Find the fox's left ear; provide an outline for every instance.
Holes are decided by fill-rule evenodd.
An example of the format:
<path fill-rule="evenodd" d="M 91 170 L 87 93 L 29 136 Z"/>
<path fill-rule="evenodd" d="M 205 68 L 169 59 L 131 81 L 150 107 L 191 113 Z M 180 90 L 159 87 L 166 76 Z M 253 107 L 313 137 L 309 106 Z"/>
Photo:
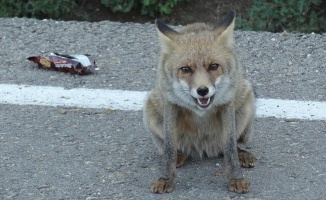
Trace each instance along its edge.
<path fill-rule="evenodd" d="M 224 42 L 226 46 L 231 47 L 232 47 L 234 42 L 233 35 L 235 24 L 236 13 L 234 10 L 230 10 L 227 14 L 218 24 L 214 30 L 215 34 L 219 35 L 219 38 Z"/>
<path fill-rule="evenodd" d="M 168 26 L 162 21 L 158 19 L 155 20 L 155 26 L 156 24 L 158 34 L 163 48 L 163 50 L 168 50 L 175 47 L 176 45 L 173 41 L 173 39 L 179 35 L 180 35 L 179 33 Z"/>

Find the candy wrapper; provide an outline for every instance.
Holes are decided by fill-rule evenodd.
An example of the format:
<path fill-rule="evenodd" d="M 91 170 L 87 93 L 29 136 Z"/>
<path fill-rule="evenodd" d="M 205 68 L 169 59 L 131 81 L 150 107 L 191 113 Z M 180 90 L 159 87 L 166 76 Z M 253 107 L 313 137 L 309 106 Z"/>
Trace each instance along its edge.
<path fill-rule="evenodd" d="M 94 58 L 93 58 L 89 55 L 63 55 L 56 53 L 51 53 L 47 56 L 33 56 L 26 58 L 30 61 L 36 64 L 38 67 L 46 69 L 60 71 L 65 72 L 69 72 L 74 74 L 83 75 L 94 73 L 98 68 L 96 66 Z"/>

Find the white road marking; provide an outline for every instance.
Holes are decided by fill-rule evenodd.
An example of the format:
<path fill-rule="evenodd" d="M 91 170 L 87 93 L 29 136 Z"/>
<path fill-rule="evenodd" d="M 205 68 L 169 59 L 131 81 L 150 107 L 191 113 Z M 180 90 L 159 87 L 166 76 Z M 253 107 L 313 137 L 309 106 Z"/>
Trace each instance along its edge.
<path fill-rule="evenodd" d="M 133 91 L 119 90 L 97 89 L 78 88 L 70 89 L 64 89 L 63 87 L 41 86 L 22 85 L 4 84 L 0 84 L 0 104 L 29 105 L 55 106 L 70 107 L 95 108 L 106 108 L 116 110 L 127 110 L 136 111 L 141 110 L 143 106 L 143 102 L 146 97 L 147 93 L 146 91 Z M 257 117 L 270 117 L 296 119 L 319 120 L 326 120 L 326 102 L 308 101 L 285 100 L 277 99 L 257 99 Z"/>
<path fill-rule="evenodd" d="M 279 99 L 257 99 L 256 105 L 257 107 L 256 113 L 257 117 L 274 117 L 279 118 L 296 119 L 319 120 L 326 120 L 326 102 L 308 101 L 285 100 Z"/>
<path fill-rule="evenodd" d="M 28 105 L 58 106 L 69 107 L 96 108 L 108 108 L 116 110 L 141 110 L 146 92 L 136 91 L 112 90 L 79 88 L 69 89 L 65 89 L 62 87 L 42 86 L 20 85 L 0 84 L 0 103 L 5 104 Z"/>

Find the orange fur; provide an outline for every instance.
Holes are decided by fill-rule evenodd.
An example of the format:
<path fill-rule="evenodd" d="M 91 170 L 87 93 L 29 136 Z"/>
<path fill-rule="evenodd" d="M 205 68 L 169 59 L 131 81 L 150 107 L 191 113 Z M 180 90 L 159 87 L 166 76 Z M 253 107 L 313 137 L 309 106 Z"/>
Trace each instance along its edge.
<path fill-rule="evenodd" d="M 215 27 L 199 23 L 186 26 L 177 32 L 173 30 L 161 22 L 157 20 L 158 33 L 162 47 L 161 57 L 157 77 L 157 82 L 153 90 L 149 94 L 144 107 L 144 124 L 152 134 L 154 142 L 163 156 L 163 168 L 161 178 L 153 182 L 151 190 L 156 193 L 170 192 L 173 188 L 173 183 L 177 161 L 177 150 L 183 157 L 206 154 L 211 157 L 224 153 L 226 170 L 229 181 L 228 185 L 229 189 L 241 193 L 249 191 L 249 182 L 242 178 L 238 154 L 237 142 L 249 143 L 254 113 L 254 95 L 250 83 L 244 78 L 243 71 L 233 49 L 234 12 L 230 12 L 224 20 L 220 22 L 220 26 Z M 250 153 L 241 151 L 241 162 L 242 166 L 253 166 L 254 158 Z"/>

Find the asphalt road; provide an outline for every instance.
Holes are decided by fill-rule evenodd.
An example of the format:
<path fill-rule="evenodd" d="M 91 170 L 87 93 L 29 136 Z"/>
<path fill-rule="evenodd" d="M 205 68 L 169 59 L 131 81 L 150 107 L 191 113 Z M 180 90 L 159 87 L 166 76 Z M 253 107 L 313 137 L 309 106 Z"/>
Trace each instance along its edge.
<path fill-rule="evenodd" d="M 227 191 L 222 159 L 215 159 L 192 160 L 178 170 L 175 189 L 171 194 L 158 195 L 149 193 L 150 182 L 158 175 L 160 159 L 148 133 L 143 128 L 141 111 L 120 111 L 116 110 L 12 105 L 0 104 L 0 199 L 19 199 L 23 200 L 48 199 L 83 199 L 87 200 L 100 199 L 272 199 L 325 199 L 326 171 L 326 121 L 270 118 L 256 118 L 255 123 L 255 131 L 250 151 L 258 158 L 257 167 L 245 171 L 245 175 L 251 182 L 251 190 L 248 194 L 238 195 Z M 154 25 L 149 24 L 118 23 L 106 21 L 98 23 L 76 22 L 65 22 L 48 20 L 16 19 L 0 19 L 0 83 L 54 86 L 69 88 L 100 88 L 147 91 L 152 87 L 156 73 L 159 50 L 159 46 Z M 326 34 L 293 34 L 286 35 L 263 32 L 245 32 L 237 31 L 235 35 L 237 52 L 246 70 L 247 77 L 253 84 L 259 98 L 271 98 L 318 101 L 326 101 Z M 79 76 L 35 68 L 25 59 L 29 56 L 42 54 L 48 52 L 55 52 L 67 54 L 88 53 L 94 55 L 100 69 L 95 75 Z M 215 176 L 218 171 L 221 175 Z"/>

